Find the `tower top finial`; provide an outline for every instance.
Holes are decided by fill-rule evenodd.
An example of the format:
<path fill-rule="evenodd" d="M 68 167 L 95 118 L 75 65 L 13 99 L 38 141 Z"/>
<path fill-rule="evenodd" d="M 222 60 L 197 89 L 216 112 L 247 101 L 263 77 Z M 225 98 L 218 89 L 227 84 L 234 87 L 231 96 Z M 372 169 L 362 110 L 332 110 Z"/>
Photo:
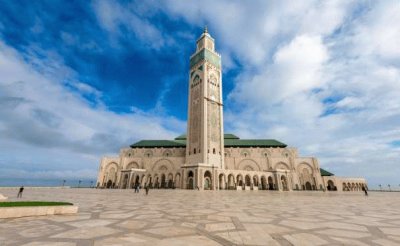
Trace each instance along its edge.
<path fill-rule="evenodd" d="M 208 33 L 208 29 L 207 25 L 205 25 L 204 32 L 204 33 Z"/>

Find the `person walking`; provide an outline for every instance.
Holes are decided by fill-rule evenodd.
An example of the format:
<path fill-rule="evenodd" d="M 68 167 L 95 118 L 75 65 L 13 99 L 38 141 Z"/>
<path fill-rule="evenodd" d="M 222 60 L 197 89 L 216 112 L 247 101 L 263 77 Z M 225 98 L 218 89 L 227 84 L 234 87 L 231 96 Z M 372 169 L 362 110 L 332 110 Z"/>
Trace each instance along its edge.
<path fill-rule="evenodd" d="M 19 191 L 17 195 L 17 198 L 22 198 L 23 190 L 24 190 L 24 186 L 21 186 L 19 189 Z"/>
<path fill-rule="evenodd" d="M 366 186 L 362 186 L 362 190 L 364 191 L 366 197 L 367 195 L 368 197 L 368 194 Z"/>
<path fill-rule="evenodd" d="M 148 195 L 149 189 L 149 185 L 146 185 L 145 187 L 146 195 Z"/>

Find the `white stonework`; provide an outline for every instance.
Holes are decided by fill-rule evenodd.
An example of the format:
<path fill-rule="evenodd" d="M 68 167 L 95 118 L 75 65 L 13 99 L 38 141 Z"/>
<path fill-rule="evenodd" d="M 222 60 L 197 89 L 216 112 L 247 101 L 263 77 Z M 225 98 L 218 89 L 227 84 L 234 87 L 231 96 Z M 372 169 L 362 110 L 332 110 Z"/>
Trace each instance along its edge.
<path fill-rule="evenodd" d="M 341 178 L 322 172 L 317 159 L 313 157 L 300 157 L 296 148 L 291 148 L 275 140 L 242 140 L 231 134 L 224 134 L 223 127 L 222 81 L 221 58 L 215 51 L 214 40 L 206 30 L 197 41 L 197 47 L 195 53 L 191 56 L 190 63 L 188 103 L 188 126 L 186 135 L 178 137 L 174 140 L 142 140 L 126 148 L 122 148 L 118 157 L 102 157 L 97 182 L 97 187 L 106 188 L 132 188 L 138 185 L 154 188 L 208 189 L 215 190 L 221 189 L 244 190 L 278 190 L 282 191 L 307 190 L 356 191 L 367 185 L 364 178 Z"/>

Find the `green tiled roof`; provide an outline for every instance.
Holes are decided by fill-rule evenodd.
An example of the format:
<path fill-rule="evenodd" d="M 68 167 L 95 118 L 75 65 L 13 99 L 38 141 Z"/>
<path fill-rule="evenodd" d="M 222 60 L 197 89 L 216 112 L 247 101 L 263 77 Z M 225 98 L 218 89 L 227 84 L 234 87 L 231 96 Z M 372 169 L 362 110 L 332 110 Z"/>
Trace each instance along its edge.
<path fill-rule="evenodd" d="M 272 139 L 240 139 L 236 135 L 230 134 L 224 134 L 224 143 L 225 147 L 278 147 L 283 148 L 287 146 L 287 145 L 276 140 Z M 138 142 L 131 145 L 130 148 L 148 148 L 161 147 L 165 148 L 182 147 L 186 147 L 186 135 L 184 134 L 179 136 L 173 140 L 142 140 Z"/>
<path fill-rule="evenodd" d="M 135 143 L 129 146 L 132 148 L 147 148 L 162 147 L 166 148 L 181 147 L 186 147 L 186 140 L 142 140 L 140 141 Z"/>
<path fill-rule="evenodd" d="M 279 147 L 283 148 L 287 146 L 287 145 L 276 140 L 272 139 L 225 139 L 224 144 L 225 147 Z"/>
<path fill-rule="evenodd" d="M 321 168 L 320 167 L 321 176 L 334 176 L 334 174 L 327 171 Z"/>
<path fill-rule="evenodd" d="M 224 134 L 224 139 L 239 139 L 239 137 L 235 136 L 237 135 L 231 134 L 227 133 L 229 134 Z"/>

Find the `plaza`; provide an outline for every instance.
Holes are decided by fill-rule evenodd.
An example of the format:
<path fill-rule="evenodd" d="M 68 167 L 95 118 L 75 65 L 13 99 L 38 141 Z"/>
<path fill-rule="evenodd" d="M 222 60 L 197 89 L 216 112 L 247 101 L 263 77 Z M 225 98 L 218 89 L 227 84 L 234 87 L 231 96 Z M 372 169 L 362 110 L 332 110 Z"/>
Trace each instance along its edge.
<path fill-rule="evenodd" d="M 362 192 L 339 193 L 331 192 L 301 191 L 286 192 L 274 191 L 200 191 L 172 189 L 152 189 L 147 197 L 142 189 L 138 195 L 131 189 L 96 189 L 26 188 L 22 200 L 46 200 L 71 202 L 79 206 L 79 213 L 75 215 L 43 216 L 0 220 L 0 245 L 61 245 L 65 246 L 104 245 L 400 245 L 400 192 L 372 192 L 366 198 Z M 4 188 L 0 191 L 11 200 L 16 200 L 17 189 Z"/>

